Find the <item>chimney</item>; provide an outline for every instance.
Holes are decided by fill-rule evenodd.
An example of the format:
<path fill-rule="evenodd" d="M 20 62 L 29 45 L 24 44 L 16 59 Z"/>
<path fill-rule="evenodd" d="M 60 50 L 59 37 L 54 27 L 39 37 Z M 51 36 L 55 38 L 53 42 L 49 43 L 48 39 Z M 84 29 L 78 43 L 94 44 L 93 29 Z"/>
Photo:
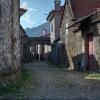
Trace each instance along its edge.
<path fill-rule="evenodd" d="M 43 27 L 43 35 L 46 35 L 47 34 L 47 30 Z"/>
<path fill-rule="evenodd" d="M 54 0 L 55 8 L 55 10 L 60 11 L 61 7 L 61 0 Z"/>
<path fill-rule="evenodd" d="M 46 35 L 47 34 L 47 30 L 46 29 L 43 31 L 43 35 Z"/>

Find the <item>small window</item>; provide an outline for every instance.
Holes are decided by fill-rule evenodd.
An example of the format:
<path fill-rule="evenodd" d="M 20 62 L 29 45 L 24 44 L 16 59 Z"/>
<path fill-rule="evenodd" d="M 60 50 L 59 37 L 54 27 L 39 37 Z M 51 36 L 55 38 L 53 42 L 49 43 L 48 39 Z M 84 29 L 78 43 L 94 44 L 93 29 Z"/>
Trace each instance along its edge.
<path fill-rule="evenodd" d="M 68 23 L 66 23 L 66 28 L 65 26 L 66 30 L 66 34 L 68 34 L 68 28 L 67 30 L 68 26 Z"/>

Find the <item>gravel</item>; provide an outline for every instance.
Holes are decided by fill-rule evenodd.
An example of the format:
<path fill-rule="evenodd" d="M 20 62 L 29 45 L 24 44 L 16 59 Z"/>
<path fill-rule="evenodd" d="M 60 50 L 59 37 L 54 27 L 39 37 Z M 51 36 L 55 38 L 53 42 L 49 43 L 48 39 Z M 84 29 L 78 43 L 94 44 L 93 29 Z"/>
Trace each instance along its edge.
<path fill-rule="evenodd" d="M 81 74 L 83 73 L 77 72 L 68 72 L 66 68 L 61 68 L 55 67 L 44 62 L 36 62 L 32 63 L 26 64 L 22 67 L 32 73 L 36 76 L 35 80 L 36 85 L 32 84 L 33 83 L 29 84 L 28 88 L 25 93 L 25 88 L 22 94 L 24 95 L 22 97 L 20 93 L 19 96 L 9 96 L 12 98 L 9 100 L 100 100 L 100 81 L 94 80 L 85 80 L 83 76 Z M 34 87 L 35 89 L 35 90 L 33 89 Z"/>

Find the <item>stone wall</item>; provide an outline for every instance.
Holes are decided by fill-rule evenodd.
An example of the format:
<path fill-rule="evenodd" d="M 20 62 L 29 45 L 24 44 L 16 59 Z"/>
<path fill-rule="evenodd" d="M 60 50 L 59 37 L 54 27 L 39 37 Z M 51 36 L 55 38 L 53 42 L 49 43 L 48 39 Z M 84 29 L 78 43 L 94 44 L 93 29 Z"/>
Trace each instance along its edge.
<path fill-rule="evenodd" d="M 80 67 L 80 62 L 82 61 L 81 57 L 83 57 L 82 45 L 83 41 L 82 35 L 80 31 L 78 32 L 77 33 L 77 34 L 73 32 L 76 30 L 76 27 L 73 27 L 68 29 L 66 28 L 75 22 L 71 20 L 74 18 L 71 10 L 70 6 L 66 3 L 64 10 L 64 12 L 61 25 L 61 33 L 60 31 L 61 35 L 61 41 L 65 46 L 65 52 L 66 50 L 65 55 L 66 55 L 65 58 L 66 64 L 69 70 L 79 69 L 77 68 Z"/>
<path fill-rule="evenodd" d="M 94 24 L 94 20 L 90 20 L 96 15 L 92 16 L 91 16 L 83 21 L 83 23 L 79 22 L 81 23 L 80 26 L 81 27 L 77 27 L 75 26 L 71 28 L 69 28 L 67 38 L 65 44 L 66 42 L 67 53 L 68 51 L 68 57 L 70 60 L 69 59 L 70 65 L 71 66 L 70 68 L 72 69 L 83 70 L 98 71 L 100 70 L 100 44 L 99 39 L 100 41 L 100 35 L 99 31 L 100 23 L 96 23 L 96 21 Z M 88 54 L 91 53 L 91 50 L 88 49 L 91 48 L 92 50 L 91 46 L 90 48 L 89 45 L 91 42 L 89 39 L 90 34 L 92 36 L 93 34 L 93 50 L 93 54 Z M 89 57 L 92 57 L 92 61 L 91 63 L 93 66 L 92 65 L 91 67 L 89 60 L 90 62 Z M 75 31 L 77 28 L 81 28 L 79 30 L 75 32 Z M 98 20 L 98 17 L 95 17 L 95 20 Z M 71 63 L 72 65 L 73 63 L 73 68 L 71 68 L 72 66 Z M 90 24 L 91 23 L 93 24 Z M 92 47 L 92 44 L 91 45 Z"/>
<path fill-rule="evenodd" d="M 1 6 L 0 11 L 1 9 L 0 13 L 1 17 L 0 15 L 0 76 L 3 77 L 9 77 L 8 80 L 14 80 L 19 74 L 17 76 L 15 75 L 15 77 L 10 77 L 8 76 L 14 76 L 13 74 L 19 73 L 20 65 L 21 65 L 20 58 L 20 41 L 19 26 L 20 22 L 19 17 L 19 0 L 0 0 L 0 8 Z M 3 78 L 3 81 L 4 79 L 6 78 Z M 4 81 L 5 83 L 6 81 L 6 80 Z"/>
<path fill-rule="evenodd" d="M 96 31 L 98 35 L 99 33 L 99 36 L 96 38 L 94 38 L 95 44 L 95 52 L 94 50 L 96 59 L 97 63 L 98 61 L 98 66 L 97 66 L 100 73 L 100 24 L 99 22 L 97 25 L 97 31 Z"/>
<path fill-rule="evenodd" d="M 20 0 L 13 0 L 13 35 L 12 40 L 13 42 L 12 43 L 13 49 L 11 49 L 15 52 L 13 52 L 14 62 L 14 69 L 17 70 L 20 68 L 21 62 L 21 57 L 20 53 L 21 49 L 20 47 L 21 39 L 19 31 L 20 27 L 20 21 L 19 8 L 20 7 L 19 4 Z"/>
<path fill-rule="evenodd" d="M 96 36 L 94 37 L 93 38 L 94 50 L 94 60 L 95 68 L 92 70 L 97 71 L 99 70 L 100 72 L 100 36 Z M 96 32 L 96 31 L 95 30 L 95 32 Z M 99 34 L 100 34 L 100 33 L 99 32 Z"/>
<path fill-rule="evenodd" d="M 32 60 L 32 55 L 30 51 L 30 47 L 29 40 L 28 41 L 29 37 L 28 36 L 22 27 L 20 25 L 20 29 L 21 41 L 21 64 L 29 62 L 33 61 Z"/>

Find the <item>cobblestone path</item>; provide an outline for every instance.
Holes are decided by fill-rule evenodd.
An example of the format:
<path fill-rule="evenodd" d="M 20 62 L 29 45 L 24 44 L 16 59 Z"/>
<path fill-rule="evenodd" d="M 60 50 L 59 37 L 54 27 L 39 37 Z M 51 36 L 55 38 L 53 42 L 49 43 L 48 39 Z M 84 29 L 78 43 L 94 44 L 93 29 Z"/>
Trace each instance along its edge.
<path fill-rule="evenodd" d="M 54 66 L 49 65 L 44 62 L 38 62 L 34 63 L 26 64 L 25 63 L 24 68 L 28 70 L 29 72 L 34 74 L 36 78 L 36 80 L 32 82 L 35 82 L 35 84 L 34 86 L 31 82 L 30 84 L 26 89 L 24 92 L 24 96 L 22 98 L 20 95 L 21 100 L 100 100 L 100 81 L 94 80 L 85 80 L 82 74 L 78 72 L 69 72 L 65 69 L 67 68 L 57 68 Z M 34 90 L 32 89 L 35 88 Z M 17 100 L 19 100 L 18 98 Z"/>

